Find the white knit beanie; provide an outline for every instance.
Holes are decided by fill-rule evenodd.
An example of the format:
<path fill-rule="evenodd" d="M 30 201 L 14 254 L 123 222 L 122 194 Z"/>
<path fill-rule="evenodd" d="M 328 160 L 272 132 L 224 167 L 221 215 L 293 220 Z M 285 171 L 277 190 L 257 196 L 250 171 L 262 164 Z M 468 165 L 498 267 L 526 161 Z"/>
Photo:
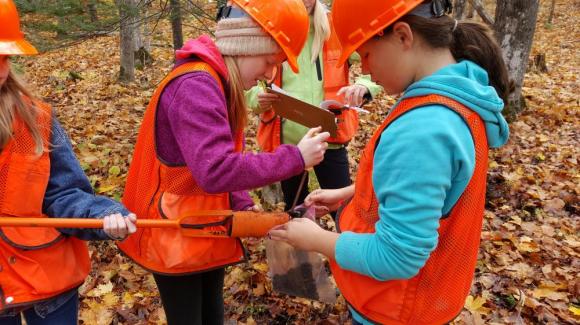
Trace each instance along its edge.
<path fill-rule="evenodd" d="M 220 20 L 217 25 L 217 29 L 215 34 L 217 47 L 223 55 L 232 56 L 244 56 L 277 54 L 282 51 L 275 41 L 259 24 L 249 17 L 241 18 L 228 18 Z"/>

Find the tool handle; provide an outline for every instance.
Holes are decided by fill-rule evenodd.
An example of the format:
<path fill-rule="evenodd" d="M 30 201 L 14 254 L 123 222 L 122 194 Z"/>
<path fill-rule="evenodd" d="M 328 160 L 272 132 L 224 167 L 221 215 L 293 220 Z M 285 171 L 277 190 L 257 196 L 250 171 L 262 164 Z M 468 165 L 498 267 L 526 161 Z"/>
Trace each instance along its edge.
<path fill-rule="evenodd" d="M 278 225 L 284 224 L 290 220 L 289 214 L 281 212 L 279 213 L 259 213 L 247 211 L 234 212 L 227 210 L 216 210 L 214 211 L 197 211 L 179 219 L 137 219 L 136 224 L 137 228 L 170 228 L 179 229 L 183 232 L 185 236 L 194 237 L 264 237 L 270 229 Z M 92 228 L 97 229 L 103 227 L 103 219 L 87 218 L 54 218 L 40 217 L 36 218 L 20 217 L 4 217 L 0 215 L 0 227 L 40 227 L 63 228 Z M 225 216 L 224 220 L 218 222 L 213 228 L 223 228 L 218 230 L 212 229 L 212 225 L 207 225 L 199 224 L 195 221 L 188 218 L 194 218 L 198 215 L 205 216 Z M 231 220 L 231 229 L 228 221 Z"/>
<path fill-rule="evenodd" d="M 8 217 L 0 217 L 0 226 L 9 227 L 41 227 L 64 228 L 92 228 L 97 229 L 103 227 L 103 219 L 83 218 L 30 218 Z M 135 225 L 139 228 L 179 228 L 179 220 L 157 219 L 138 219 Z"/>

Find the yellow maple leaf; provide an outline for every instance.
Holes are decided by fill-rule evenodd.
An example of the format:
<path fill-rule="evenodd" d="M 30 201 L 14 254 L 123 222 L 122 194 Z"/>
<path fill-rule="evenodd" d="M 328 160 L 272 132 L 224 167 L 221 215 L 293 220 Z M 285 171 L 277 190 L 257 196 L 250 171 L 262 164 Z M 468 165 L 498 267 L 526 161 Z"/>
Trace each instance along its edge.
<path fill-rule="evenodd" d="M 84 304 L 86 304 L 86 307 L 82 308 L 79 315 L 79 320 L 80 320 L 85 324 L 92 324 L 96 323 L 97 315 L 97 310 L 99 307 L 97 302 L 93 300 L 88 299 L 84 299 Z"/>
<path fill-rule="evenodd" d="M 87 296 L 92 297 L 100 297 L 108 293 L 112 292 L 113 286 L 112 282 L 108 282 L 104 284 L 101 284 L 87 293 Z"/>
<path fill-rule="evenodd" d="M 119 301 L 119 296 L 111 292 L 107 293 L 102 297 L 102 299 L 103 303 L 108 307 L 112 307 L 116 305 Z"/>
<path fill-rule="evenodd" d="M 580 316 L 580 307 L 579 307 L 575 305 L 570 305 L 569 307 L 569 311 L 576 316 Z"/>
<path fill-rule="evenodd" d="M 269 268 L 267 264 L 265 263 L 255 263 L 254 265 L 253 263 L 253 268 L 262 272 L 268 272 Z"/>
<path fill-rule="evenodd" d="M 95 300 L 85 300 L 86 308 L 82 308 L 80 312 L 79 319 L 83 321 L 84 324 L 107 325 L 111 324 L 114 316 L 114 312 Z"/>
<path fill-rule="evenodd" d="M 486 299 L 482 297 L 474 297 L 470 294 L 466 299 L 464 306 L 466 309 L 473 313 L 478 313 L 486 315 L 490 312 L 489 308 L 482 306 L 486 303 Z"/>
<path fill-rule="evenodd" d="M 126 292 L 123 293 L 122 299 L 123 303 L 123 307 L 128 308 L 132 308 L 135 302 L 135 298 L 131 293 L 126 291 Z"/>

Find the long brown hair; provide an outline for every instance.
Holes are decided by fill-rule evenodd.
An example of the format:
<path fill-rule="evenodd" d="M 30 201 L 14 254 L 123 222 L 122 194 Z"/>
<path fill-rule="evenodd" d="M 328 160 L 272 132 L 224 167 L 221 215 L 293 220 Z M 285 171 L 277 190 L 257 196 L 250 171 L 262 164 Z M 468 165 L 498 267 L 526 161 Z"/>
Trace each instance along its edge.
<path fill-rule="evenodd" d="M 236 58 L 232 56 L 224 56 L 224 60 L 228 71 L 229 80 L 226 89 L 226 95 L 228 110 L 228 119 L 234 136 L 243 131 L 247 123 L 247 110 L 243 83 L 237 63 Z"/>
<path fill-rule="evenodd" d="M 7 79 L 4 84 L 0 88 L 0 147 L 2 150 L 13 137 L 13 129 L 14 121 L 17 115 L 22 120 L 29 131 L 35 143 L 35 154 L 40 155 L 44 150 L 45 146 L 40 128 L 37 122 L 37 116 L 42 113 L 33 103 L 33 96 L 22 81 L 17 77 L 13 71 L 10 71 Z"/>
<path fill-rule="evenodd" d="M 414 15 L 407 15 L 398 20 L 408 24 L 415 33 L 419 34 L 424 41 L 432 48 L 449 48 L 454 58 L 459 61 L 465 59 L 473 61 L 487 71 L 490 79 L 490 83 L 496 90 L 499 96 L 507 103 L 509 94 L 513 91 L 513 83 L 509 78 L 509 73 L 506 64 L 502 55 L 502 51 L 495 38 L 493 32 L 488 26 L 481 23 L 468 21 L 457 21 L 450 17 L 445 15 L 437 18 L 426 18 Z M 389 32 L 392 28 L 388 28 L 385 32 Z"/>

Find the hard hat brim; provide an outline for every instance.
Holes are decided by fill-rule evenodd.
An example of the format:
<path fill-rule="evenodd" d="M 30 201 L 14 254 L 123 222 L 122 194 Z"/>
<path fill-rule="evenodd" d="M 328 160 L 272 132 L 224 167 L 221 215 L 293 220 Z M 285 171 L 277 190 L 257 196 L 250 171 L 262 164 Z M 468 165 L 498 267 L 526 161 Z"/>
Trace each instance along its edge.
<path fill-rule="evenodd" d="M 299 73 L 298 58 L 300 52 L 293 49 L 290 43 L 294 42 L 301 43 L 303 48 L 308 36 L 307 32 L 299 36 L 303 39 L 292 39 L 285 35 L 280 31 L 279 26 L 275 26 L 270 23 L 265 23 L 268 21 L 261 11 L 251 7 L 251 0 L 233 0 L 233 2 L 249 15 L 256 22 L 275 40 L 287 57 L 287 61 L 294 73 Z M 301 12 L 295 12 L 297 8 L 289 8 L 291 9 L 290 13 L 296 13 L 294 22 L 296 26 L 300 26 L 301 23 L 303 23 L 305 30 L 308 31 L 308 16 L 301 17 Z M 306 12 L 302 3 L 300 9 Z"/>
<path fill-rule="evenodd" d="M 38 54 L 37 49 L 31 44 L 22 38 L 21 40 L 11 41 L 6 41 L 0 40 L 0 55 L 34 55 Z"/>
<path fill-rule="evenodd" d="M 283 49 L 287 56 L 287 61 L 289 65 L 294 73 L 299 73 L 299 68 L 297 60 L 297 58 L 288 51 L 284 49 Z"/>
<path fill-rule="evenodd" d="M 336 68 L 340 68 L 344 66 L 346 62 L 350 57 L 358 48 L 361 45 L 369 39 L 365 40 L 360 42 L 361 43 L 356 45 L 348 48 L 343 48 L 340 59 L 337 62 Z"/>
<path fill-rule="evenodd" d="M 358 48 L 370 39 L 390 25 L 408 13 L 423 2 L 423 0 L 400 0 L 400 5 L 406 6 L 406 10 L 402 10 L 401 6 L 395 11 L 388 15 L 384 15 L 379 19 L 367 22 L 359 27 L 361 28 L 357 32 L 350 35 L 351 38 L 356 38 L 357 40 L 347 45 L 343 44 L 343 49 L 340 58 L 336 67 L 340 67 L 344 65 L 352 53 L 358 50 Z M 337 17 L 338 10 L 334 7 L 332 12 L 334 21 L 341 19 L 341 17 Z M 346 13 L 346 11 L 339 13 L 342 14 Z"/>

